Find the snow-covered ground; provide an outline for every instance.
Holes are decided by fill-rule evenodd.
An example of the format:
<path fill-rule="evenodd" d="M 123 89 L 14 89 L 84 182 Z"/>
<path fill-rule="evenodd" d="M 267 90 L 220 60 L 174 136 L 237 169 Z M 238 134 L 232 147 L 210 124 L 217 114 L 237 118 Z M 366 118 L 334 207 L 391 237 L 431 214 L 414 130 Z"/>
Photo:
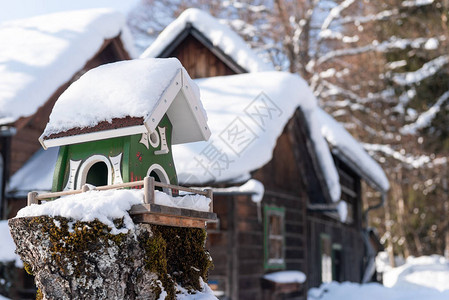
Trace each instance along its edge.
<path fill-rule="evenodd" d="M 409 257 L 404 265 L 394 268 L 386 269 L 384 276 L 384 285 L 376 283 L 360 284 L 347 282 L 341 283 L 334 282 L 321 285 L 319 288 L 313 288 L 309 290 L 308 299 L 313 300 L 377 300 L 381 299 L 388 300 L 445 300 L 449 299 L 449 260 L 443 257 L 436 255 L 415 258 Z"/>

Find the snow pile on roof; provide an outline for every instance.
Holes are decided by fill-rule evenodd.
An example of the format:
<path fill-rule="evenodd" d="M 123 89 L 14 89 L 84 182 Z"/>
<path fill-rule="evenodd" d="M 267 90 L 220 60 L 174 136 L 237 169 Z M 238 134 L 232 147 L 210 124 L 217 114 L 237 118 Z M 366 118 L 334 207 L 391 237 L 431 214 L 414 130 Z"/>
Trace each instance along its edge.
<path fill-rule="evenodd" d="M 349 164 L 355 172 L 358 172 L 360 176 L 383 191 L 387 191 L 389 188 L 389 182 L 383 170 L 380 166 L 363 148 L 360 143 L 355 140 L 343 127 L 343 126 L 321 109 L 319 107 L 316 111 L 317 118 L 321 126 L 321 132 L 336 153 L 343 155 L 345 162 Z"/>
<path fill-rule="evenodd" d="M 341 222 L 346 222 L 348 215 L 348 207 L 347 202 L 343 201 L 339 201 L 337 205 L 337 212 L 339 216 Z"/>
<path fill-rule="evenodd" d="M 40 149 L 27 161 L 25 165 L 14 174 L 10 179 L 7 189 L 7 193 L 17 197 L 26 197 L 27 193 L 31 191 L 51 191 L 52 188 L 53 174 L 59 151 L 59 147 L 54 147 L 47 150 Z"/>
<path fill-rule="evenodd" d="M 303 272 L 299 271 L 280 271 L 278 272 L 277 272 L 266 274 L 263 277 L 268 280 L 278 283 L 304 283 L 306 280 L 306 276 Z"/>
<path fill-rule="evenodd" d="M 5 262 L 10 262 L 14 261 L 17 268 L 21 268 L 24 266 L 19 256 L 15 253 L 16 247 L 10 233 L 7 220 L 0 220 L 0 239 L 1 243 L 0 252 L 0 262 L 7 263 Z"/>
<path fill-rule="evenodd" d="M 158 37 L 151 45 L 140 57 L 156 57 L 160 56 L 167 46 L 173 42 L 176 38 L 186 27 L 189 23 L 211 41 L 213 45 L 221 50 L 238 64 L 249 72 L 256 72 L 273 70 L 273 67 L 262 61 L 249 47 L 243 39 L 226 25 L 221 23 L 216 19 L 207 13 L 198 9 L 192 8 L 186 10 L 174 21 L 164 29 Z"/>
<path fill-rule="evenodd" d="M 330 154 L 328 145 L 325 140 L 325 135 L 322 134 L 322 127 L 321 120 L 319 120 L 319 116 L 320 108 L 318 107 L 311 112 L 304 114 L 306 119 L 309 124 L 309 130 L 314 147 L 315 152 L 316 152 L 321 169 L 326 181 L 332 201 L 336 202 L 340 201 L 341 192 L 341 188 L 339 180 L 339 176 L 337 171 L 332 157 Z"/>
<path fill-rule="evenodd" d="M 251 197 L 253 202 L 256 203 L 260 203 L 262 200 L 264 195 L 265 189 L 263 184 L 259 181 L 254 179 L 250 179 L 245 183 L 239 186 L 232 186 L 224 188 L 212 188 L 214 193 L 237 193 L 252 194 Z"/>
<path fill-rule="evenodd" d="M 149 58 L 151 59 L 138 59 L 130 61 L 124 61 L 102 65 L 87 72 L 81 78 L 75 82 L 63 93 L 55 104 L 43 136 L 47 136 L 74 128 L 82 128 L 93 127 L 103 121 L 111 122 L 113 118 L 140 117 L 146 119 L 153 111 L 160 98 L 175 76 L 183 67 L 177 58 L 160 59 Z M 195 94 L 199 97 L 199 92 L 196 86 L 192 81 L 192 86 L 195 90 Z"/>
<path fill-rule="evenodd" d="M 192 184 L 205 184 L 211 182 L 241 182 L 250 179 L 250 172 L 262 167 L 271 160 L 273 150 L 279 137 L 288 121 L 293 115 L 299 105 L 306 115 L 311 114 L 317 107 L 316 100 L 306 82 L 297 75 L 281 72 L 261 72 L 194 80 L 201 89 L 202 102 L 209 115 L 209 126 L 212 133 L 210 141 L 173 146 L 174 159 L 180 182 Z M 325 175 L 331 191 L 339 197 L 340 189 L 337 173 L 327 146 L 319 130 L 318 123 L 315 121 L 310 123 L 312 135 L 320 162 L 325 165 Z"/>
<path fill-rule="evenodd" d="M 144 199 L 144 193 L 142 189 L 137 190 L 118 190 L 96 191 L 94 190 L 79 194 L 65 196 L 58 199 L 41 204 L 34 204 L 21 209 L 15 218 L 24 217 L 40 216 L 44 215 L 53 217 L 58 216 L 88 222 L 96 219 L 112 228 L 112 234 L 125 233 L 130 229 L 134 229 L 134 225 L 128 213 L 132 206 L 138 204 L 142 204 Z M 209 211 L 210 199 L 199 195 L 188 195 L 180 197 L 172 197 L 162 192 L 155 191 L 155 203 L 161 205 L 180 208 L 186 208 L 203 211 Z M 124 218 L 125 229 L 117 229 L 112 220 Z"/>
<path fill-rule="evenodd" d="M 383 284 L 387 287 L 391 287 L 409 289 L 413 289 L 417 287 L 423 287 L 432 288 L 441 291 L 447 291 L 447 295 L 449 295 L 449 260 L 439 255 L 431 255 L 433 256 L 413 257 L 408 257 L 405 264 L 399 267 L 390 270 L 384 273 L 383 278 Z"/>
<path fill-rule="evenodd" d="M 252 197 L 252 201 L 256 203 L 260 203 L 262 200 L 264 195 L 265 189 L 263 184 L 259 181 L 254 179 L 251 179 L 247 181 L 247 182 L 240 186 L 238 188 L 240 192 L 249 192 L 253 193 Z"/>
<path fill-rule="evenodd" d="M 116 37 L 120 34 L 127 51 L 132 54 L 134 50 L 127 30 L 125 17 L 120 13 L 107 9 L 93 9 L 58 13 L 2 23 L 0 27 L 0 39 L 2 43 L 0 50 L 0 124 L 13 122 L 19 118 L 31 115 L 63 84 L 70 80 L 75 73 L 83 68 L 86 62 L 94 56 L 103 44 L 104 40 Z"/>

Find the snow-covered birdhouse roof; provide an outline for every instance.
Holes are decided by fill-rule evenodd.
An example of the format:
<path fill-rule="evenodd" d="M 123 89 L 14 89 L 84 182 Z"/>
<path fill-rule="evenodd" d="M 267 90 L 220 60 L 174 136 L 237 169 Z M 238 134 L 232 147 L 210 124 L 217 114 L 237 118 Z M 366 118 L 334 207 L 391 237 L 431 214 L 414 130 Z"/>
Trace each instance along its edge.
<path fill-rule="evenodd" d="M 207 140 L 211 134 L 207 124 L 207 116 L 201 102 L 198 88 L 176 58 L 162 59 L 156 59 L 152 58 L 118 62 L 100 66 L 85 73 L 64 92 L 57 101 L 50 116 L 50 119 L 40 140 L 44 148 L 111 138 L 149 132 L 154 132 L 162 118 L 167 115 L 173 126 L 172 143 L 177 144 Z"/>
<path fill-rule="evenodd" d="M 100 49 L 106 40 L 120 36 L 121 41 L 128 53 L 132 56 L 134 49 L 126 25 L 125 16 L 118 12 L 108 9 L 91 9 L 78 11 L 62 12 L 25 19 L 5 22 L 0 25 L 0 124 L 11 124 L 20 118 L 32 115 L 43 105 L 58 88 L 70 80 Z"/>
<path fill-rule="evenodd" d="M 199 39 L 206 43 L 210 43 L 219 51 L 212 51 L 223 59 L 223 55 L 233 60 L 237 67 L 243 68 L 243 72 L 256 72 L 273 70 L 273 67 L 263 61 L 256 54 L 241 37 L 225 24 L 204 11 L 195 8 L 191 8 L 186 10 L 176 19 L 166 27 L 151 45 L 141 56 L 142 58 L 151 57 L 165 57 L 164 54 L 171 45 L 175 45 L 179 40 L 185 31 L 189 31 Z"/>

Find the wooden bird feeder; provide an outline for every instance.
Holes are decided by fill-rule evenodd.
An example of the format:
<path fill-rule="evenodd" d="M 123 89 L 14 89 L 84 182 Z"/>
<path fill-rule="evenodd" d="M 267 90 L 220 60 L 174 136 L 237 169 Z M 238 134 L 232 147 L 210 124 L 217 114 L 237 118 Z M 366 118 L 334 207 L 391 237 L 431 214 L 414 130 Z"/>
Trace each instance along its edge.
<path fill-rule="evenodd" d="M 212 192 L 192 189 L 178 186 L 177 176 L 172 154 L 172 145 L 207 140 L 210 135 L 206 117 L 195 85 L 177 59 L 148 59 L 121 62 L 107 68 L 100 67 L 89 71 L 63 93 L 56 103 L 46 129 L 39 140 L 44 148 L 60 146 L 58 158 L 54 173 L 52 193 L 40 194 L 33 192 L 29 195 L 28 204 L 39 203 L 40 200 L 78 193 L 89 190 L 88 186 L 95 186 L 96 190 L 123 188 L 145 188 L 145 203 L 133 207 L 130 212 L 136 222 L 141 222 L 184 227 L 204 227 L 204 221 L 217 219 L 212 210 L 212 202 L 208 212 L 185 208 L 170 207 L 157 204 L 154 200 L 154 190 L 160 190 L 173 197 L 180 191 L 203 195 L 212 200 Z M 113 111 L 124 109 L 119 118 L 107 114 L 111 109 L 105 109 L 105 115 L 94 112 L 96 125 L 88 127 L 70 126 L 72 118 L 85 112 L 78 102 L 80 95 L 89 93 L 87 88 L 94 79 L 103 85 L 98 87 L 107 98 L 106 104 L 117 103 L 112 107 Z M 69 108 L 73 115 L 61 120 L 57 110 L 58 102 Z M 146 98 L 150 99 L 140 114 L 127 115 L 128 108 L 134 105 L 141 108 Z M 53 118 L 67 124 L 58 129 L 58 125 L 52 124 Z M 125 97 L 129 94 L 145 95 L 144 100 L 137 97 Z M 113 76 L 113 84 L 103 79 Z M 104 101 L 104 99 L 92 99 L 93 95 L 88 95 L 92 101 Z M 167 80 L 166 73 L 175 75 Z M 141 83 L 147 80 L 149 87 Z M 134 69 L 140 71 L 130 75 Z M 170 70 L 163 70 L 165 65 Z M 75 93 L 78 97 L 71 97 Z"/>

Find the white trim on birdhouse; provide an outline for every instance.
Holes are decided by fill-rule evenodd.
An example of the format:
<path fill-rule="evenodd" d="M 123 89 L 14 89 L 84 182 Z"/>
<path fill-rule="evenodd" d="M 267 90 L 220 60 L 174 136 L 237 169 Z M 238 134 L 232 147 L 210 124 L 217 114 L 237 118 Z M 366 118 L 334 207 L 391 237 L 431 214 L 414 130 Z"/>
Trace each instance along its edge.
<path fill-rule="evenodd" d="M 109 156 L 109 160 L 111 161 L 114 174 L 113 182 L 114 184 L 118 184 L 123 183 L 123 177 L 122 179 L 121 169 L 122 153 L 121 153 L 116 156 Z"/>
<path fill-rule="evenodd" d="M 101 131 L 87 133 L 50 139 L 44 139 L 43 134 L 39 139 L 42 146 L 45 150 L 51 147 L 62 146 L 71 144 L 75 144 L 87 142 L 112 138 L 131 135 L 136 134 L 147 132 L 147 128 L 143 125 L 136 126 L 132 126 L 120 128 Z"/>
<path fill-rule="evenodd" d="M 149 132 L 155 132 L 157 126 L 166 113 L 173 125 L 172 142 L 173 145 L 197 141 L 208 140 L 211 134 L 207 121 L 203 112 L 201 103 L 194 93 L 190 78 L 188 74 L 184 69 L 180 69 L 160 98 L 152 112 L 145 120 L 145 124 Z M 176 120 L 182 120 L 182 122 L 176 122 Z"/>
<path fill-rule="evenodd" d="M 67 183 L 64 189 L 63 188 L 64 191 L 69 190 L 73 190 L 75 189 L 76 179 L 76 175 L 79 169 L 79 167 L 82 161 L 80 160 L 75 161 L 70 159 L 69 168 L 69 177 L 67 181 Z"/>
<path fill-rule="evenodd" d="M 174 77 L 157 102 L 153 110 L 147 117 L 144 122 L 145 125 L 150 133 L 156 131 L 157 126 L 162 119 L 164 115 L 169 109 L 171 106 L 173 101 L 179 92 L 181 88 L 182 84 L 182 73 L 180 68 Z"/>
<path fill-rule="evenodd" d="M 211 132 L 208 126 L 206 116 L 203 112 L 203 108 L 200 103 L 192 101 L 188 101 L 189 107 L 191 111 L 195 116 L 194 120 L 199 128 L 202 135 L 202 140 L 208 140 L 211 134 Z M 183 72 L 183 82 L 182 91 L 187 99 L 196 99 L 194 94 L 192 85 L 190 84 L 190 80 L 185 79 L 190 77 L 184 69 Z M 175 137 L 180 140 L 183 136 L 181 135 L 180 137 Z"/>

